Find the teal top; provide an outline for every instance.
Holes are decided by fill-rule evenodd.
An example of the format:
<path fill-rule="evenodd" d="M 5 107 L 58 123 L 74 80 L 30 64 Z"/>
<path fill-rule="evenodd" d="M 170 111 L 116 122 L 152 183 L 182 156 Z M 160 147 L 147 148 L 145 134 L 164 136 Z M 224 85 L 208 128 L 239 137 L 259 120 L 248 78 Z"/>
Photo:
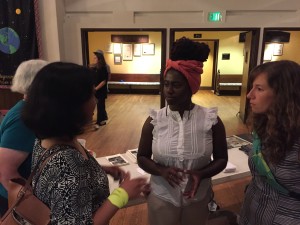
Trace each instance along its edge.
<path fill-rule="evenodd" d="M 33 150 L 33 147 L 35 139 L 36 138 L 34 134 L 31 130 L 27 128 L 21 119 L 21 111 L 25 103 L 22 99 L 12 108 L 9 111 L 5 116 L 0 125 L 0 147 L 13 149 L 19 151 L 26 152 L 30 153 L 26 160 L 22 163 L 18 169 L 18 171 L 22 177 L 26 178 L 29 176 L 31 169 L 31 154 Z M 7 198 L 7 192 L 0 183 L 0 196 Z"/>

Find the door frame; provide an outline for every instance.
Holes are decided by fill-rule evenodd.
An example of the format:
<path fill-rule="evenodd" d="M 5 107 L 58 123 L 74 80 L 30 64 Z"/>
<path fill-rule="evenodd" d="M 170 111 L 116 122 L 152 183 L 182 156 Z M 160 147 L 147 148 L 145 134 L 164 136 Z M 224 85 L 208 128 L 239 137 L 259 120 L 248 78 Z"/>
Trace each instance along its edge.
<path fill-rule="evenodd" d="M 113 28 L 81 28 L 81 35 L 82 55 L 82 59 L 83 63 L 85 66 L 89 65 L 89 57 L 88 59 L 89 52 L 88 33 L 91 32 L 129 32 L 127 33 L 133 32 L 137 33 L 141 32 L 141 34 L 145 34 L 145 32 L 160 32 L 161 34 L 161 51 L 160 82 L 160 93 L 162 93 L 163 83 L 163 74 L 162 74 L 164 70 L 166 62 L 167 42 L 167 29 L 165 28 Z M 160 105 L 162 108 L 162 104 L 164 104 L 164 100 L 161 94 L 160 101 Z"/>
<path fill-rule="evenodd" d="M 251 51 L 249 67 L 249 71 L 250 71 L 256 66 L 257 66 L 258 55 L 259 43 L 260 32 L 260 28 L 254 27 L 250 27 L 246 28 L 244 27 L 241 27 L 237 28 L 171 28 L 170 31 L 170 41 L 169 39 L 170 46 L 169 44 L 170 48 L 175 41 L 175 33 L 178 32 L 192 31 L 204 33 L 207 31 L 208 32 L 214 31 L 223 32 L 234 31 L 247 32 L 251 31 L 252 32 Z M 249 105 L 249 101 L 246 99 L 245 111 L 248 112 L 250 108 Z M 217 68 L 216 66 L 213 72 L 213 77 L 216 77 L 217 73 Z M 247 93 L 249 90 L 250 86 L 248 82 L 247 87 Z M 243 120 L 244 124 L 245 123 L 247 119 L 247 117 L 245 117 Z M 218 45 L 215 49 L 216 52 L 218 52 L 218 48 L 219 46 Z M 203 39 L 196 39 L 200 41 Z"/>

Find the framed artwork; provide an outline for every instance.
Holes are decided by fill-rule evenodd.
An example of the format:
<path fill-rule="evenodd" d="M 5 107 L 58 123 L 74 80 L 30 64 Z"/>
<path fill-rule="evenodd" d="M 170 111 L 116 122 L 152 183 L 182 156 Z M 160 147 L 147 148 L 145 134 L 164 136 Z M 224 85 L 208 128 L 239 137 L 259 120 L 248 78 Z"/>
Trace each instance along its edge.
<path fill-rule="evenodd" d="M 116 54 L 121 54 L 122 52 L 122 44 L 120 43 L 114 43 L 113 46 L 113 53 Z"/>
<path fill-rule="evenodd" d="M 118 65 L 119 63 L 119 65 L 122 64 L 122 56 L 120 55 L 114 55 L 114 64 Z"/>
<path fill-rule="evenodd" d="M 272 56 L 274 51 L 274 47 L 273 44 L 266 44 L 265 47 L 263 59 L 265 61 L 270 61 L 272 60 Z"/>
<path fill-rule="evenodd" d="M 111 43 L 109 44 L 107 44 L 106 49 L 107 54 L 108 53 L 112 53 L 113 51 L 113 44 Z"/>
<path fill-rule="evenodd" d="M 155 44 L 153 43 L 146 43 L 148 44 L 143 44 L 142 47 L 142 51 L 143 55 L 154 55 L 155 53 Z"/>
<path fill-rule="evenodd" d="M 141 56 L 142 46 L 141 44 L 134 44 L 133 55 L 134 56 L 138 57 Z"/>
<path fill-rule="evenodd" d="M 230 60 L 230 53 L 222 53 L 222 60 Z"/>
<path fill-rule="evenodd" d="M 275 56 L 279 56 L 283 55 L 283 44 L 281 43 L 277 43 L 279 44 L 273 44 L 273 55 Z"/>
<path fill-rule="evenodd" d="M 122 46 L 123 56 L 123 60 L 126 61 L 131 61 L 133 58 L 132 44 L 123 44 Z"/>

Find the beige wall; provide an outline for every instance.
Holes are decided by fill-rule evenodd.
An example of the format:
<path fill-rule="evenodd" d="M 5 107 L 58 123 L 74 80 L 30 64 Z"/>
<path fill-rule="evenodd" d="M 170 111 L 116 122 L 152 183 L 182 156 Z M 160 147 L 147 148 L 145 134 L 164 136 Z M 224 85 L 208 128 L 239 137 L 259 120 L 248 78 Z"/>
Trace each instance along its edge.
<path fill-rule="evenodd" d="M 175 5 L 174 0 L 155 0 L 149 1 L 125 0 L 115 1 L 93 0 L 76 1 L 72 0 L 40 0 L 40 11 L 43 40 L 43 46 L 44 58 L 48 60 L 60 60 L 69 61 L 82 64 L 81 28 L 165 28 L 168 30 L 171 28 L 218 28 L 257 27 L 262 29 L 265 27 L 299 27 L 300 13 L 300 5 L 298 0 L 256 0 L 248 1 L 224 0 L 216 2 L 209 0 L 194 0 L 178 1 Z M 219 23 L 212 23 L 207 21 L 207 13 L 210 11 L 223 11 L 225 19 Z M 260 55 L 262 38 L 261 37 L 258 55 L 260 61 Z M 222 67 L 221 70 L 227 70 L 227 67 Z"/>
<path fill-rule="evenodd" d="M 112 73 L 147 74 L 160 74 L 161 56 L 161 32 L 145 32 L 147 33 L 139 32 L 105 32 L 100 31 L 98 32 L 89 32 L 88 36 L 89 50 L 89 59 L 91 63 L 94 56 L 93 52 L 98 49 L 104 50 L 104 55 L 107 62 L 110 66 Z M 109 54 L 107 51 L 109 44 L 113 44 L 110 41 L 113 34 L 123 35 L 128 34 L 132 35 L 137 34 L 141 35 L 145 34 L 149 35 L 149 43 L 155 43 L 155 55 L 143 55 L 142 53 L 140 57 L 133 56 L 133 61 L 126 61 L 122 60 L 122 64 L 120 65 L 114 64 L 114 56 L 113 52 Z"/>

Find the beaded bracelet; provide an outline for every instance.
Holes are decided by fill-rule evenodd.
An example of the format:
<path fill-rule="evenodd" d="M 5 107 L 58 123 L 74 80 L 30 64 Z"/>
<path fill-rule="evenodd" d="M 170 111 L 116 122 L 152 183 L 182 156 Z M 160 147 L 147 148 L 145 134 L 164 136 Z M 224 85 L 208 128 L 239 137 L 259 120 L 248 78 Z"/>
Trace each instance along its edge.
<path fill-rule="evenodd" d="M 119 208 L 121 208 L 125 206 L 128 202 L 129 197 L 128 194 L 123 188 L 120 187 L 115 189 L 114 190 L 107 199 L 114 205 Z"/>

